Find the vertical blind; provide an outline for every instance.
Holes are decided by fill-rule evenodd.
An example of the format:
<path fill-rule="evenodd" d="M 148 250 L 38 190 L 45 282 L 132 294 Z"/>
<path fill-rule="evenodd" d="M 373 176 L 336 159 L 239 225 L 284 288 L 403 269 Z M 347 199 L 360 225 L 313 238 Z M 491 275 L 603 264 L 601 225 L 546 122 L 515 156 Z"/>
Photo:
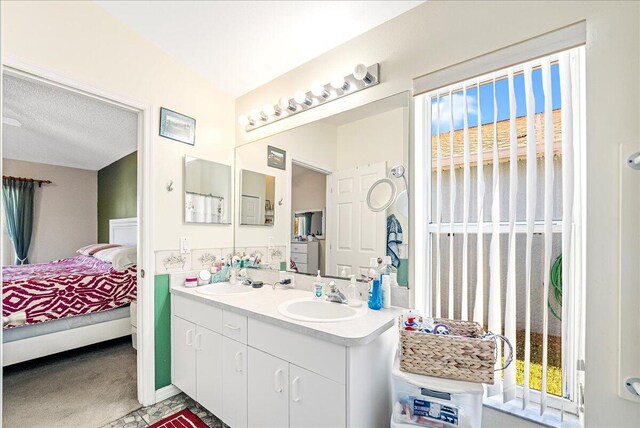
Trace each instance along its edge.
<path fill-rule="evenodd" d="M 576 307 L 581 297 L 579 284 L 581 216 L 579 151 L 580 147 L 580 62 L 583 48 L 575 48 L 424 93 L 425 140 L 430 142 L 431 150 L 425 150 L 427 183 L 429 196 L 426 254 L 430 287 L 415 304 L 426 313 L 439 317 L 473 319 L 495 334 L 504 334 L 521 353 L 487 390 L 488 396 L 501 395 L 504 402 L 521 399 L 523 409 L 536 402 L 542 415 L 553 400 L 553 407 L 575 412 L 576 362 L 581 356 L 577 329 L 580 310 Z M 561 344 L 561 390 L 549 397 L 548 388 L 550 340 L 558 337 Z M 561 253 L 561 301 L 552 301 L 551 269 Z M 551 318 L 548 304 L 561 305 L 561 321 Z M 534 371 L 541 384 L 534 389 L 530 385 Z M 502 353 L 500 348 L 495 369 L 501 368 Z M 531 362 L 534 344 L 537 357 L 541 362 Z"/>

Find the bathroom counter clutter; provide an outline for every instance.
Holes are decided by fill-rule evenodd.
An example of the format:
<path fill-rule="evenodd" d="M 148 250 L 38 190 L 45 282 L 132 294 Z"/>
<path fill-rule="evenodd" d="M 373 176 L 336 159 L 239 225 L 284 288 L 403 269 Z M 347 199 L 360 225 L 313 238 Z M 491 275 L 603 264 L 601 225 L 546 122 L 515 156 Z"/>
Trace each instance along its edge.
<path fill-rule="evenodd" d="M 371 342 L 394 325 L 402 310 L 394 307 L 380 310 L 371 310 L 366 307 L 366 302 L 357 310 L 367 311 L 364 315 L 342 321 L 328 322 L 314 322 L 295 320 L 280 313 L 277 307 L 288 301 L 298 299 L 311 298 L 312 293 L 304 290 L 276 288 L 275 290 L 268 286 L 258 289 L 237 285 L 237 287 L 247 288 L 248 292 L 218 295 L 206 295 L 199 292 L 197 288 L 189 288 L 178 285 L 171 288 L 172 294 L 245 316 L 343 346 L 365 345 Z M 338 303 L 326 303 L 333 305 L 341 305 Z"/>

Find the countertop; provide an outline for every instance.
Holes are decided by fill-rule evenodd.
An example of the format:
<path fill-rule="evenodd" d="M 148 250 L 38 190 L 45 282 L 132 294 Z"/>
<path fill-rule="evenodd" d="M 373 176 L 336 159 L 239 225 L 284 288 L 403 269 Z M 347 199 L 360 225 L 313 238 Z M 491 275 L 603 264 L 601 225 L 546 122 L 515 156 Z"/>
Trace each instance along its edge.
<path fill-rule="evenodd" d="M 294 320 L 286 317 L 278 312 L 278 306 L 286 300 L 312 297 L 311 292 L 295 289 L 276 288 L 274 291 L 271 286 L 265 286 L 249 293 L 230 295 L 211 296 L 198 293 L 196 288 L 187 288 L 179 285 L 171 287 L 170 292 L 175 295 L 184 297 L 222 309 L 232 311 L 245 316 L 343 346 L 356 346 L 368 344 L 390 328 L 394 328 L 397 318 L 402 312 L 402 308 L 393 307 L 376 311 L 367 308 L 366 314 L 356 319 L 337 322 L 306 322 Z M 365 307 L 367 302 L 362 302 Z"/>

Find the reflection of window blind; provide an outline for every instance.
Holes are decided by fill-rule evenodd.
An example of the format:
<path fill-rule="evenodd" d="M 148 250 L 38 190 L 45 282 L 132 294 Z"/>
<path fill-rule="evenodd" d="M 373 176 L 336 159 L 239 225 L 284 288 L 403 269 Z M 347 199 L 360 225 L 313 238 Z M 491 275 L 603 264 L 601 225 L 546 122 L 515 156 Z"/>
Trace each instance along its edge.
<path fill-rule="evenodd" d="M 433 147 L 427 153 L 426 172 L 435 167 L 430 192 L 433 209 L 429 208 L 427 263 L 433 271 L 428 275 L 430 287 L 415 305 L 436 317 L 472 319 L 497 334 L 503 334 L 515 345 L 524 345 L 523 365 L 524 379 L 521 390 L 517 388 L 515 362 L 504 371 L 504 380 L 496 375 L 496 384 L 488 388 L 489 396 L 501 394 L 505 402 L 521 397 L 525 408 L 533 402 L 540 403 L 540 415 L 545 413 L 549 400 L 547 390 L 550 274 L 556 248 L 562 252 L 562 396 L 573 402 L 577 390 L 576 361 L 582 358 L 582 344 L 578 336 L 580 313 L 580 238 L 580 175 L 578 146 L 580 47 L 426 93 L 422 98 L 425 102 L 426 133 Z M 542 344 L 541 385 L 539 394 L 530 391 L 533 310 L 541 314 Z M 524 319 L 523 344 L 517 343 L 517 319 Z M 498 80 L 507 90 L 500 102 L 496 87 Z M 532 79 L 534 73 L 541 73 L 541 82 L 537 90 Z M 516 295 L 523 295 L 525 305 L 517 306 Z M 561 108 L 554 111 L 554 95 L 560 102 Z M 498 350 L 497 368 L 501 367 L 502 350 Z M 516 92 L 515 77 L 524 81 Z M 499 121 L 499 111 L 504 115 L 505 107 L 508 114 Z M 536 96 L 540 107 L 536 111 Z"/>

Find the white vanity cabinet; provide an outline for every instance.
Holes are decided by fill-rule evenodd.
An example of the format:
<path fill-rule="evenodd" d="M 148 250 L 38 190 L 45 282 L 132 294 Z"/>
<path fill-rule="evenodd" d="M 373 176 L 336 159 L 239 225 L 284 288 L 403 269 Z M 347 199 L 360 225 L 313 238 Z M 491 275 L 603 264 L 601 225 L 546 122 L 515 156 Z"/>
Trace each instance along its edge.
<path fill-rule="evenodd" d="M 361 344 L 351 339 L 339 344 L 323 338 L 322 333 L 286 324 L 275 325 L 267 320 L 258 319 L 200 302 L 193 298 L 174 294 L 172 298 L 173 322 L 172 350 L 173 360 L 173 384 L 198 402 L 233 428 L 270 428 L 275 427 L 316 428 L 371 428 L 388 426 L 391 411 L 390 394 L 390 375 L 394 348 L 397 341 L 397 330 L 392 327 L 376 332 L 376 336 Z"/>

